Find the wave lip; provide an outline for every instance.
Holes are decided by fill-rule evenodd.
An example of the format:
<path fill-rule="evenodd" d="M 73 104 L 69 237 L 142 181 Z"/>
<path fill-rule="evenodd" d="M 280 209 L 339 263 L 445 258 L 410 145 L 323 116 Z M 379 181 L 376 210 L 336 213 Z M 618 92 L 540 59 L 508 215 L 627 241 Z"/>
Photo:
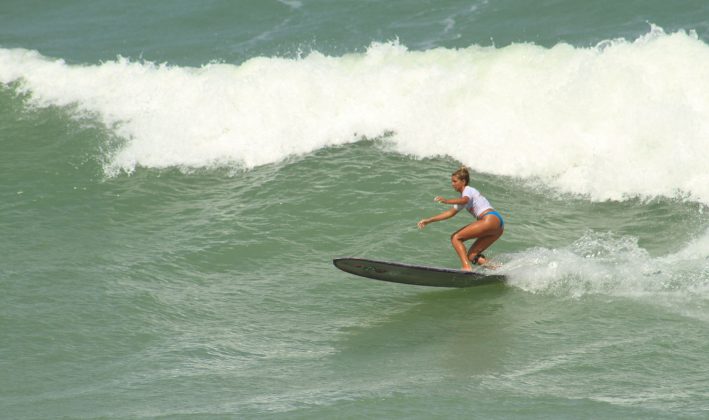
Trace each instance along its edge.
<path fill-rule="evenodd" d="M 386 135 L 396 151 L 418 157 L 447 155 L 485 173 L 535 179 L 562 192 L 585 195 L 594 200 L 622 200 L 630 197 L 681 196 L 709 204 L 709 154 L 706 147 L 709 129 L 709 81 L 704 74 L 709 64 L 709 47 L 692 32 L 667 33 L 654 25 L 648 34 L 633 41 L 611 39 L 589 49 L 560 44 L 548 49 L 531 44 L 515 44 L 502 48 L 472 46 L 465 49 L 410 50 L 396 42 L 373 44 L 363 53 L 332 57 L 315 52 L 297 59 L 255 57 L 239 65 L 213 63 L 197 68 L 134 61 L 124 58 L 93 65 L 72 65 L 22 49 L 0 49 L 0 81 L 29 96 L 29 106 L 71 106 L 78 115 L 92 114 L 123 140 L 122 146 L 107 157 L 106 173 L 131 172 L 137 168 L 236 166 L 250 168 L 333 146 Z"/>

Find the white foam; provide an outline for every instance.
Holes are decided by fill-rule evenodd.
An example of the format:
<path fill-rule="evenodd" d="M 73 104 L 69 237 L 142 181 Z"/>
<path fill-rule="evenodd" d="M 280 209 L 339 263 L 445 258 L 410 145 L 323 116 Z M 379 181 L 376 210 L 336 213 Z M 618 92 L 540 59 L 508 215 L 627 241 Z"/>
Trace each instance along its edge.
<path fill-rule="evenodd" d="M 668 310 L 708 322 L 709 296 L 709 230 L 674 254 L 654 257 L 640 247 L 635 237 L 589 231 L 570 246 L 558 249 L 536 248 L 505 256 L 506 261 L 499 271 L 507 276 L 511 285 L 533 293 L 576 299 L 591 295 L 629 298 L 664 307 Z"/>
<path fill-rule="evenodd" d="M 283 4 L 294 9 L 298 9 L 302 7 L 302 1 L 298 0 L 277 0 L 278 2 Z"/>
<path fill-rule="evenodd" d="M 502 48 L 472 46 L 461 50 L 439 48 L 425 51 L 410 51 L 397 43 L 374 44 L 364 53 L 331 58 L 315 52 L 298 59 L 256 57 L 239 65 L 209 64 L 199 68 L 182 67 L 119 59 L 95 65 L 71 65 L 22 49 L 0 49 L 0 83 L 20 82 L 19 90 L 30 93 L 32 106 L 73 105 L 77 111 L 92 113 L 127 142 L 107 159 L 106 173 L 148 168 L 232 166 L 254 167 L 331 146 L 389 134 L 394 150 L 420 157 L 448 155 L 481 172 L 538 180 L 560 191 L 586 195 L 595 200 L 689 194 L 694 199 L 709 205 L 709 94 L 709 77 L 709 47 L 692 33 L 680 32 L 669 34 L 654 26 L 648 34 L 634 41 L 612 40 L 591 48 L 576 48 L 563 43 L 547 49 L 531 44 L 517 44 Z"/>

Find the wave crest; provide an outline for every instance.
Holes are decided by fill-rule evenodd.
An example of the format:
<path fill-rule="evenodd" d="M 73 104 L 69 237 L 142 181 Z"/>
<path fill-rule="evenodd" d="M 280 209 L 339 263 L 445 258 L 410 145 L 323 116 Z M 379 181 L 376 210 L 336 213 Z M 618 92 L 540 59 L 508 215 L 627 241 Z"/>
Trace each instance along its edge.
<path fill-rule="evenodd" d="M 396 151 L 418 157 L 448 155 L 481 172 L 538 180 L 563 192 L 586 195 L 595 200 L 685 195 L 709 205 L 709 153 L 705 153 L 709 129 L 709 85 L 704 69 L 709 67 L 709 47 L 692 32 L 666 33 L 654 25 L 648 34 L 634 41 L 612 40 L 584 49 L 561 43 L 549 49 L 531 44 L 516 44 L 501 48 L 474 46 L 460 50 L 440 48 L 413 52 L 396 42 L 372 44 L 365 53 L 331 57 L 315 52 L 297 59 L 257 57 L 238 65 L 213 63 L 197 68 L 133 61 L 123 58 L 94 65 L 72 65 L 22 49 L 0 49 L 0 81 L 29 96 L 31 106 L 72 106 L 78 113 L 91 113 L 126 141 L 107 158 L 106 173 L 130 172 L 138 168 L 237 166 L 251 168 L 320 149 L 392 133 L 389 138 Z"/>

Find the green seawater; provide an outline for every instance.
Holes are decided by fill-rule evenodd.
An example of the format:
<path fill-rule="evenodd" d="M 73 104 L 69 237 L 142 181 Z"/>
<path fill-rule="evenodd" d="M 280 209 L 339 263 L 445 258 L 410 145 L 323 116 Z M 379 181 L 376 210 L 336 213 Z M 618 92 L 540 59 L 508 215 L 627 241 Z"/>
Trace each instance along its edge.
<path fill-rule="evenodd" d="M 708 101 L 684 86 L 706 86 L 699 75 L 654 60 L 670 54 L 681 63 L 705 63 L 709 11 L 704 2 L 625 2 L 621 5 L 565 1 L 330 2 L 285 0 L 268 2 L 5 2 L 0 8 L 0 319 L 0 416 L 7 419 L 95 418 L 705 418 L 709 409 L 709 207 L 704 180 Z M 454 268 L 459 264 L 449 242 L 450 234 L 471 220 L 465 213 L 418 231 L 416 221 L 445 209 L 432 201 L 435 195 L 453 196 L 448 176 L 463 163 L 472 168 L 472 182 L 505 217 L 506 233 L 488 252 L 508 282 L 466 289 L 439 289 L 386 283 L 355 277 L 332 267 L 334 257 L 352 256 Z M 631 56 L 632 71 L 648 69 L 644 76 L 615 82 L 613 47 L 598 47 L 598 62 L 586 58 L 584 50 L 620 37 L 628 40 L 617 56 Z M 483 85 L 460 83 L 458 93 L 440 100 L 433 95 L 409 108 L 409 89 L 459 79 L 482 80 Z M 499 111 L 490 90 L 502 86 L 484 72 L 522 77 L 540 90 L 519 89 Z M 538 74 L 560 74 L 573 59 L 589 65 L 555 85 Z M 545 113 L 566 89 L 597 93 Z M 648 51 L 636 40 L 651 31 L 649 23 L 664 28 Z M 396 39 L 410 51 L 398 53 L 369 44 Z M 686 118 L 663 130 L 661 111 Z M 648 92 L 647 107 L 633 114 L 637 92 Z M 613 121 L 602 109 L 618 106 L 628 111 Z M 402 96 L 378 96 L 374 80 Z M 340 91 L 342 72 L 360 84 Z M 524 60 L 545 70 L 531 75 L 522 71 Z M 532 124 L 519 109 L 541 110 Z M 547 51 L 561 42 L 560 55 L 548 58 Z M 465 49 L 477 45 L 489 48 L 479 55 Z M 459 62 L 470 63 L 471 73 L 461 73 Z M 213 60 L 215 73 L 199 71 Z M 255 85 L 254 96 L 237 95 Z M 320 61 L 310 50 L 333 59 Z M 517 132 L 513 120 L 526 121 Z"/>

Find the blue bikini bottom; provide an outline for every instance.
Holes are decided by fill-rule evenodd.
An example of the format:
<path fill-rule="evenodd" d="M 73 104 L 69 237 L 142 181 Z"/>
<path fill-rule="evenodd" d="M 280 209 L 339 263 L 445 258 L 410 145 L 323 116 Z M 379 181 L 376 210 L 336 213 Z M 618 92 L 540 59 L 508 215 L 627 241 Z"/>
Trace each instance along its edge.
<path fill-rule="evenodd" d="M 495 210 L 493 210 L 484 214 L 483 217 L 488 215 L 492 215 L 496 217 L 500 220 L 500 227 L 503 228 L 504 228 L 504 221 L 500 213 Z"/>

